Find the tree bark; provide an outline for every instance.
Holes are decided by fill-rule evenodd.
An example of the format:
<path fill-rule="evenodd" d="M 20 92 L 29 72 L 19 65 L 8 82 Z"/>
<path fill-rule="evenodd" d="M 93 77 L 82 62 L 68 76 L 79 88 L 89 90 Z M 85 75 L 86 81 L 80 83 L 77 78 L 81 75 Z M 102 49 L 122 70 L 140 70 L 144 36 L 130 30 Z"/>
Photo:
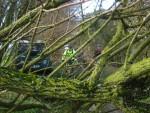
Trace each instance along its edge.
<path fill-rule="evenodd" d="M 22 73 L 9 70 L 4 68 L 0 68 L 1 73 L 0 80 L 0 89 L 7 89 L 14 92 L 26 94 L 32 96 L 38 96 L 42 97 L 43 96 L 47 96 L 53 98 L 61 99 L 87 101 L 102 102 L 106 102 L 118 96 L 118 90 L 120 89 L 121 85 L 122 84 L 129 80 L 129 79 L 139 77 L 143 75 L 148 77 L 150 77 L 150 75 L 144 75 L 145 74 L 149 72 L 150 72 L 150 58 L 148 58 L 141 61 L 139 62 L 130 66 L 129 66 L 125 71 L 123 67 L 121 68 L 116 72 L 108 77 L 101 86 L 97 86 L 91 90 L 89 87 L 88 82 L 84 82 L 77 80 L 56 79 L 50 78 L 44 79 L 40 79 L 34 75 L 30 75 Z"/>

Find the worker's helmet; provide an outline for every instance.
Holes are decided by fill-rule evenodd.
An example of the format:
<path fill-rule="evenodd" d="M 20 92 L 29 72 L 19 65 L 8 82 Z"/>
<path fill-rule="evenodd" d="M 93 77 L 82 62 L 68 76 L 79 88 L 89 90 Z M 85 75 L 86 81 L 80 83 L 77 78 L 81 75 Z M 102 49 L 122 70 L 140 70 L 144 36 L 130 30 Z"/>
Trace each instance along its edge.
<path fill-rule="evenodd" d="M 67 43 L 64 47 L 65 50 L 68 50 L 69 49 L 69 45 Z"/>

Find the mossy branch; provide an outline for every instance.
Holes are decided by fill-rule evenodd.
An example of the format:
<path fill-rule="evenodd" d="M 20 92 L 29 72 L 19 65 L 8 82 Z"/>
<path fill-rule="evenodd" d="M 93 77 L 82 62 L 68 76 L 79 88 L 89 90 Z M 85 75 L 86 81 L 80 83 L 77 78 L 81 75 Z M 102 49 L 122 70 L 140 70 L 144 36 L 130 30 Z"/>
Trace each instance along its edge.
<path fill-rule="evenodd" d="M 36 16 L 37 13 L 40 12 L 40 11 L 42 7 L 43 6 L 40 6 L 30 11 L 24 15 L 19 19 L 11 24 L 7 27 L 1 30 L 0 31 L 0 40 L 1 40 L 7 36 L 8 34 L 12 33 L 19 28 L 25 25 L 26 25 L 26 23 L 30 22 L 31 19 L 35 16 Z M 47 9 L 49 9 L 57 7 L 64 3 L 65 3 L 71 0 L 56 0 L 50 1 L 52 0 L 47 0 L 47 4 L 46 2 L 44 8 Z"/>
<path fill-rule="evenodd" d="M 121 68 L 116 72 L 108 77 L 104 82 L 105 83 L 99 83 L 102 85 L 94 87 L 94 90 L 91 90 L 87 82 L 85 81 L 74 80 L 60 79 L 47 78 L 45 79 L 39 78 L 34 75 L 25 74 L 23 73 L 17 72 L 3 68 L 0 68 L 1 73 L 0 80 L 0 89 L 6 89 L 13 92 L 22 93 L 26 94 L 30 96 L 40 97 L 47 96 L 53 98 L 63 99 L 72 100 L 89 101 L 100 102 L 104 102 L 108 101 L 117 96 L 116 93 L 118 90 L 116 89 L 120 89 L 122 83 L 126 82 L 128 79 L 141 76 L 145 74 L 146 73 L 150 72 L 150 58 L 147 58 L 137 63 L 132 65 L 125 71 L 123 67 Z M 145 76 L 150 77 L 148 74 Z"/>
<path fill-rule="evenodd" d="M 98 80 L 103 69 L 104 68 L 108 58 L 109 53 L 108 55 L 109 52 L 106 54 L 97 61 L 95 68 L 92 73 L 90 77 L 89 78 L 89 84 L 91 87 L 95 84 L 96 84 L 97 79 Z M 108 44 L 106 46 L 102 52 L 102 54 L 106 52 L 105 51 L 109 50 L 112 46 L 116 44 L 121 38 L 123 33 L 123 26 L 121 22 L 119 22 L 117 28 L 116 33 L 112 38 Z"/>

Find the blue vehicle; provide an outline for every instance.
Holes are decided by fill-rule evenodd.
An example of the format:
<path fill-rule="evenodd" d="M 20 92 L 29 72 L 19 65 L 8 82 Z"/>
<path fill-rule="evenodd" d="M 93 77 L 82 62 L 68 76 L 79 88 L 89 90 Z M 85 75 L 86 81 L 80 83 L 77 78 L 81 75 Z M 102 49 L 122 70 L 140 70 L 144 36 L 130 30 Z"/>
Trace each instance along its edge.
<path fill-rule="evenodd" d="M 32 66 L 25 70 L 25 72 L 34 72 L 40 75 L 46 75 L 50 73 L 53 69 L 52 67 L 52 63 L 50 57 L 47 57 L 38 62 L 32 65 Z M 26 59 L 27 55 L 29 51 L 29 49 L 30 43 L 26 41 L 22 41 L 18 43 L 17 46 L 17 51 L 18 49 L 17 54 L 16 65 L 16 69 L 18 70 L 22 68 Z M 32 48 L 28 58 L 27 61 L 28 62 L 39 56 L 42 51 L 45 47 L 45 44 L 42 42 L 35 42 L 32 44 Z"/>

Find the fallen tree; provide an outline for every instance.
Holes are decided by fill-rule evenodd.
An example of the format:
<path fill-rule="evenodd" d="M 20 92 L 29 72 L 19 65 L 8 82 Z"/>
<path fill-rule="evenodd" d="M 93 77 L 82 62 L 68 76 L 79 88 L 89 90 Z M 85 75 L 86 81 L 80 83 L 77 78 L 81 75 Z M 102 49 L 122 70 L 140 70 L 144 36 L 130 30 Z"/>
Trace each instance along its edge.
<path fill-rule="evenodd" d="M 149 6 L 145 5 L 146 1 L 133 1 L 115 2 L 115 8 L 103 12 L 99 11 L 93 16 L 89 17 L 73 28 L 74 29 L 69 30 L 55 40 L 36 57 L 29 62 L 25 62 L 23 67 L 19 70 L 15 70 L 14 65 L 15 57 L 13 57 L 13 52 L 6 59 L 3 55 L 7 55 L 7 46 L 13 42 L 17 42 L 27 35 L 31 35 L 31 47 L 35 36 L 40 33 L 36 32 L 37 28 L 47 28 L 43 30 L 52 29 L 57 31 L 56 26 L 66 21 L 72 21 L 73 15 L 53 24 L 48 29 L 46 26 L 40 26 L 39 24 L 43 11 L 49 11 L 48 9 L 56 8 L 54 11 L 60 10 L 57 7 L 64 3 L 66 3 L 71 0 L 52 0 L 54 1 L 47 0 L 45 3 L 34 9 L 28 12 L 15 22 L 0 31 L 0 35 L 2 46 L 0 52 L 3 53 L 0 64 L 0 110 L 9 113 L 16 111 L 22 111 L 30 109 L 48 110 L 49 112 L 56 113 L 63 112 L 68 113 L 86 112 L 94 105 L 97 106 L 93 112 L 99 113 L 103 104 L 111 102 L 121 109 L 122 111 L 132 113 L 144 113 L 149 112 L 150 86 L 150 69 L 149 46 L 150 42 L 149 37 L 149 23 L 150 17 L 149 10 Z M 114 32 L 106 43 L 102 51 L 102 53 L 97 56 L 82 70 L 74 78 L 67 75 L 69 73 L 63 73 L 63 76 L 59 73 L 71 58 L 77 55 L 91 43 L 98 36 L 104 31 L 106 27 L 109 27 L 110 22 L 114 22 Z M 25 73 L 25 70 L 34 64 L 54 53 L 66 44 L 74 41 L 78 42 L 82 37 L 82 35 L 87 37 L 79 46 L 75 54 L 61 63 L 60 65 L 56 66 L 52 72 L 46 77 L 42 77 L 29 71 Z M 103 78 L 103 73 L 106 68 L 113 60 L 115 56 L 120 56 L 124 60 L 120 62 L 120 59 L 114 60 L 120 65 L 116 67 L 113 73 L 107 75 Z M 34 28 L 29 29 L 30 25 L 37 19 L 37 20 Z M 33 33 L 30 34 L 30 30 L 33 29 Z M 69 6 L 69 4 L 63 7 L 65 8 Z M 105 19 L 100 24 L 101 19 Z M 30 47 L 28 53 L 30 55 Z M 93 30 L 93 25 L 96 29 Z M 21 30 L 18 33 L 17 30 Z M 92 32 L 89 31 L 92 29 Z M 79 3 L 85 2 L 83 1 Z"/>
<path fill-rule="evenodd" d="M 61 79 L 45 78 L 43 79 L 38 77 L 34 75 L 26 74 L 18 72 L 5 68 L 0 68 L 1 77 L 0 79 L 1 83 L 0 84 L 0 88 L 3 89 L 8 90 L 13 92 L 22 93 L 29 96 L 30 97 L 44 97 L 46 96 L 57 99 L 72 100 L 77 100 L 91 102 L 95 102 L 104 103 L 113 101 L 113 99 L 115 99 L 121 95 L 124 95 L 122 94 L 123 92 L 121 91 L 128 91 L 128 89 L 126 89 L 125 84 L 128 83 L 128 85 L 132 84 L 132 80 L 140 78 L 138 79 L 141 83 L 143 78 L 148 78 L 148 82 L 149 81 L 150 74 L 146 74 L 150 72 L 150 58 L 148 58 L 137 63 L 133 64 L 128 67 L 128 69 L 120 68 L 118 71 L 111 75 L 102 83 L 100 82 L 97 87 L 96 85 L 92 90 L 88 85 L 88 81 L 70 80 L 65 79 Z M 7 103 L 6 103 L 2 105 L 7 107 Z M 125 93 L 129 93 L 131 92 L 127 92 Z M 146 92 L 149 92 L 149 88 L 148 91 Z M 148 85 L 147 88 L 149 87 Z"/>

